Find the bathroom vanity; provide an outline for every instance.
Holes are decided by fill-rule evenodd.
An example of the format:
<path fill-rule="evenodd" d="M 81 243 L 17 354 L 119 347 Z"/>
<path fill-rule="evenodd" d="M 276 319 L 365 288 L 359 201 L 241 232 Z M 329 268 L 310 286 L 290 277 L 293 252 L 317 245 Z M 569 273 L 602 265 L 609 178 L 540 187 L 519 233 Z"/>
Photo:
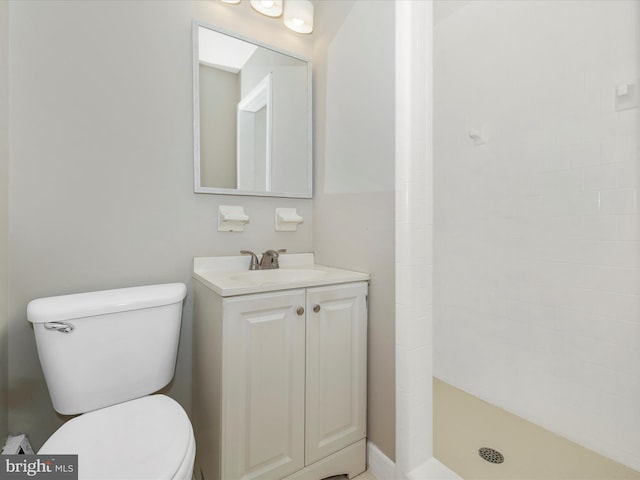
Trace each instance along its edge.
<path fill-rule="evenodd" d="M 351 477 L 366 470 L 366 370 L 368 274 L 315 265 L 313 254 L 281 255 L 279 269 L 249 271 L 249 258 L 245 256 L 194 258 L 193 422 L 197 445 L 196 478 L 206 480 L 267 479 L 318 479 L 344 473 Z"/>

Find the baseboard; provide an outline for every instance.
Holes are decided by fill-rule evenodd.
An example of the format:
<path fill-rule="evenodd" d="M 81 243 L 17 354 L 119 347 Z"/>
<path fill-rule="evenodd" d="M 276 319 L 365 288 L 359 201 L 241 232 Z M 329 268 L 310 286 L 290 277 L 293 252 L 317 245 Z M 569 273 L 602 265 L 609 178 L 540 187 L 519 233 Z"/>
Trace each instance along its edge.
<path fill-rule="evenodd" d="M 384 454 L 376 445 L 369 441 L 367 441 L 367 447 L 368 471 L 378 480 L 395 480 L 395 463 Z"/>
<path fill-rule="evenodd" d="M 462 478 L 443 464 L 433 457 L 416 469 L 411 472 L 407 475 L 407 480 L 463 480 Z"/>
<path fill-rule="evenodd" d="M 395 463 L 384 454 L 376 445 L 369 441 L 367 442 L 368 472 L 378 480 L 396 480 Z M 399 480 L 463 480 L 462 478 L 436 459 L 432 458 L 418 468 L 408 474 L 406 479 L 396 479 Z"/>

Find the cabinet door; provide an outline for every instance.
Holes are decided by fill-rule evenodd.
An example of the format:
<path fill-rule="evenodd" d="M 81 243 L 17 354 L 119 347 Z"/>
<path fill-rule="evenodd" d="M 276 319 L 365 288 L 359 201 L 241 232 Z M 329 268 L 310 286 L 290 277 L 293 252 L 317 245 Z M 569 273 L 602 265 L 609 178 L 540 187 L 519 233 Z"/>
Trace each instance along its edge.
<path fill-rule="evenodd" d="M 307 387 L 306 410 L 306 449 L 305 458 L 308 465 L 337 451 L 365 437 L 366 433 L 366 353 L 367 337 L 366 282 L 326 287 L 311 288 L 307 292 L 307 346 L 306 383 Z"/>
<path fill-rule="evenodd" d="M 298 313 L 297 309 L 304 306 L 305 295 L 303 289 L 265 295 L 254 295 L 225 299 L 223 361 L 223 455 L 222 478 L 226 480 L 247 479 L 280 479 L 304 467 L 304 378 L 305 318 L 303 312 Z"/>

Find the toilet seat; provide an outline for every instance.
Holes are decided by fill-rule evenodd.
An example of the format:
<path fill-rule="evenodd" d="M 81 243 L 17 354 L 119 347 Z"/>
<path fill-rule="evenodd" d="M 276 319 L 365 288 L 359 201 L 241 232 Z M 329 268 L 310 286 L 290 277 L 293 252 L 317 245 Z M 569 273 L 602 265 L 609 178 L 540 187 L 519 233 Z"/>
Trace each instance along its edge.
<path fill-rule="evenodd" d="M 165 395 L 155 394 L 93 411 L 72 419 L 60 427 L 45 443 L 38 454 L 78 454 L 79 479 L 122 480 L 156 480 L 191 479 L 195 451 L 195 442 L 189 418 L 179 404 Z"/>

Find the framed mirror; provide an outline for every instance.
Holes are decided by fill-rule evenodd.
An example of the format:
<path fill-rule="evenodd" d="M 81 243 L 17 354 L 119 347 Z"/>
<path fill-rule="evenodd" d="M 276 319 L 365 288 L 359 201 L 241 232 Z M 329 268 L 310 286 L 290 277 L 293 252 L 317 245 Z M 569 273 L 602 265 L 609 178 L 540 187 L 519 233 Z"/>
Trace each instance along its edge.
<path fill-rule="evenodd" d="M 194 129 L 194 192 L 201 193 L 308 198 L 312 197 L 311 85 L 311 65 L 309 60 L 299 57 L 195 21 L 193 25 Z"/>

